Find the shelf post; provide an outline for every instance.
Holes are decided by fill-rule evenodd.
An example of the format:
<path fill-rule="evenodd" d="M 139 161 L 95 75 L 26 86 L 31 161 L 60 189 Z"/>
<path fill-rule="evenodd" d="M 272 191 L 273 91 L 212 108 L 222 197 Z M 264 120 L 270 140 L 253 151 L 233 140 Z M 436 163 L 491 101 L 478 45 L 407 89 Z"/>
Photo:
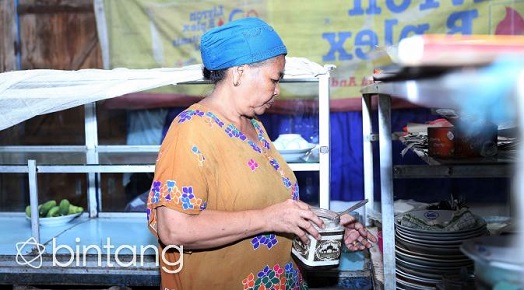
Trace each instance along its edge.
<path fill-rule="evenodd" d="M 95 103 L 89 103 L 84 105 L 85 117 L 85 128 L 86 150 L 86 158 L 87 164 L 99 164 L 98 151 L 97 152 L 98 142 L 98 133 L 96 113 L 96 107 Z M 87 193 L 87 197 L 89 216 L 92 217 L 97 217 L 100 209 L 99 201 L 101 200 L 101 190 L 99 185 L 100 179 L 100 173 L 87 173 L 88 180 Z"/>
<path fill-rule="evenodd" d="M 393 175 L 391 124 L 391 96 L 379 93 L 378 98 L 378 117 L 379 139 L 380 157 L 379 155 L 380 165 L 381 187 L 381 207 L 382 217 L 387 217 L 382 219 L 383 247 L 384 285 L 385 290 L 396 290 L 395 257 L 395 240 L 394 217 Z"/>
<path fill-rule="evenodd" d="M 330 207 L 330 129 L 330 74 L 328 70 L 327 74 L 319 75 L 319 152 L 319 184 L 322 185 L 319 189 L 319 207 L 329 209 Z"/>
<path fill-rule="evenodd" d="M 28 170 L 29 192 L 31 212 L 31 231 L 32 237 L 37 241 L 35 242 L 40 243 L 39 220 L 38 200 L 37 173 L 36 160 L 28 160 Z"/>
<path fill-rule="evenodd" d="M 364 190 L 364 198 L 369 200 L 368 204 L 364 207 L 364 214 L 366 226 L 370 226 L 371 221 L 368 218 L 368 209 L 377 210 L 374 200 L 374 185 L 373 166 L 372 137 L 372 128 L 371 113 L 372 109 L 371 104 L 371 94 L 364 94 L 362 98 L 362 117 L 363 139 L 363 168 Z"/>

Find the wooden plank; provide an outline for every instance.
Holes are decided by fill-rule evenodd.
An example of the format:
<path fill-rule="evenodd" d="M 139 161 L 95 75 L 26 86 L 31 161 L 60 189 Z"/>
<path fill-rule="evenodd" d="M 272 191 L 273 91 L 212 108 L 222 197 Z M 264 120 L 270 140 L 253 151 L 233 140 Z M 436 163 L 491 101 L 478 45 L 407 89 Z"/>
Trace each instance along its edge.
<path fill-rule="evenodd" d="M 87 13 L 93 11 L 93 7 L 90 5 L 79 6 L 59 5 L 19 5 L 17 11 L 19 15 L 30 14 L 43 14 L 66 13 Z"/>
<path fill-rule="evenodd" d="M 45 14 L 68 13 L 66 14 L 75 13 L 93 13 L 93 5 L 92 0 L 19 0 L 19 3 L 17 7 L 17 11 L 19 15 L 32 14 Z"/>
<path fill-rule="evenodd" d="M 66 69 L 94 68 L 98 68 L 102 66 L 101 59 L 101 51 L 98 45 L 93 45 L 93 39 L 96 39 L 96 21 L 93 9 L 84 13 L 24 14 L 19 16 L 21 40 L 22 69 L 34 69 L 43 68 Z M 30 1 L 25 0 L 23 5 L 29 5 L 33 2 L 39 6 L 43 6 L 45 2 L 50 3 L 51 7 L 58 5 L 48 1 Z M 69 5 L 74 5 L 69 1 L 59 1 L 60 4 Z M 77 1 L 85 5 L 86 1 Z M 89 2 L 92 8 L 92 1 Z M 92 48 L 87 50 L 86 47 Z"/>
<path fill-rule="evenodd" d="M 0 1 L 0 39 L 3 39 L 0 43 L 0 72 L 16 70 L 16 53 L 15 49 L 16 41 L 16 23 L 14 1 Z"/>

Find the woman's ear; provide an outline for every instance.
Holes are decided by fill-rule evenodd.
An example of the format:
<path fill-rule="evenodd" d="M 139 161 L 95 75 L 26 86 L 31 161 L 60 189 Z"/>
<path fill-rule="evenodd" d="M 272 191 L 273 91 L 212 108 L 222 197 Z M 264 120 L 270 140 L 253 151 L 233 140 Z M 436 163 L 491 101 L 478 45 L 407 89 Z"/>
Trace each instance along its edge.
<path fill-rule="evenodd" d="M 240 65 L 242 66 L 238 66 L 233 69 L 233 85 L 236 87 L 240 85 L 241 83 L 241 79 L 244 73 L 244 65 Z"/>

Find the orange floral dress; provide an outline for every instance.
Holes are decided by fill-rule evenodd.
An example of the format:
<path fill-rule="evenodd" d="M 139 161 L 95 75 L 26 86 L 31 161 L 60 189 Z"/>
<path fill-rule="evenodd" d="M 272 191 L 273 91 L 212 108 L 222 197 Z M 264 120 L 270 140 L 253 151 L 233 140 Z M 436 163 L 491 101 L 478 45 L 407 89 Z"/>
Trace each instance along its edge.
<path fill-rule="evenodd" d="M 154 178 L 148 199 L 147 215 L 149 228 L 158 239 L 156 227 L 156 207 L 163 206 L 188 214 L 197 214 L 206 209 L 229 211 L 236 211 L 263 208 L 290 198 L 298 199 L 298 185 L 295 175 L 272 144 L 261 122 L 253 118 L 252 123 L 258 133 L 258 140 L 250 140 L 232 124 L 225 123 L 220 117 L 199 104 L 194 104 L 175 118 L 161 146 L 156 165 Z M 172 245 L 164 245 L 159 242 L 159 256 L 162 289 L 305 289 L 307 286 L 297 266 L 291 257 L 292 235 L 273 233 L 261 233 L 255 236 L 215 249 L 186 252 Z"/>

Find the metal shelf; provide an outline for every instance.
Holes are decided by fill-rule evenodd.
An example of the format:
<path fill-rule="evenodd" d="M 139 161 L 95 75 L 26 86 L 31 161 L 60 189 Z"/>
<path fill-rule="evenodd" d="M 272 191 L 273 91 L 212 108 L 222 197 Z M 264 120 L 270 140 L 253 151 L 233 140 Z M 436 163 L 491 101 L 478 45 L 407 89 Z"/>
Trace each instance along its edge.
<path fill-rule="evenodd" d="M 477 113 L 482 116 L 500 114 L 493 110 L 502 108 L 493 104 L 523 104 L 518 102 L 519 90 L 518 86 L 524 79 L 524 73 L 520 65 L 520 72 L 513 75 L 511 80 L 507 80 L 508 74 L 502 74 L 487 67 L 460 69 L 451 69 L 446 73 L 437 77 L 424 77 L 422 68 L 420 77 L 415 78 L 374 83 L 362 89 L 364 180 L 365 197 L 373 201 L 373 157 L 372 143 L 377 138 L 371 127 L 372 98 L 378 98 L 378 130 L 381 197 L 380 209 L 372 208 L 373 202 L 367 207 L 371 212 L 376 211 L 380 212 L 382 217 L 383 245 L 384 289 L 390 290 L 396 289 L 395 239 L 394 224 L 393 178 L 411 178 L 434 177 L 443 178 L 474 177 L 505 177 L 513 175 L 510 164 L 440 164 L 435 160 L 425 160 L 434 165 L 408 166 L 393 166 L 392 158 L 391 115 L 391 98 L 397 98 L 402 99 L 423 107 L 432 108 L 445 108 L 460 109 Z M 502 86 L 498 88 L 497 83 L 508 84 L 508 81 L 515 84 L 513 89 L 502 90 Z M 507 118 L 515 117 L 512 105 L 504 109 L 508 109 Z M 516 199 L 521 202 L 515 207 L 519 209 L 524 208 L 524 198 Z M 520 88 L 520 97 L 524 96 L 524 89 Z M 516 192 L 520 193 L 519 182 L 517 182 Z M 486 101 L 492 96 L 492 103 Z M 517 168 L 516 173 L 524 174 Z M 520 181 L 517 175 L 514 180 Z M 494 92 L 496 96 L 488 95 Z M 520 63 L 516 59 L 515 64 Z"/>

